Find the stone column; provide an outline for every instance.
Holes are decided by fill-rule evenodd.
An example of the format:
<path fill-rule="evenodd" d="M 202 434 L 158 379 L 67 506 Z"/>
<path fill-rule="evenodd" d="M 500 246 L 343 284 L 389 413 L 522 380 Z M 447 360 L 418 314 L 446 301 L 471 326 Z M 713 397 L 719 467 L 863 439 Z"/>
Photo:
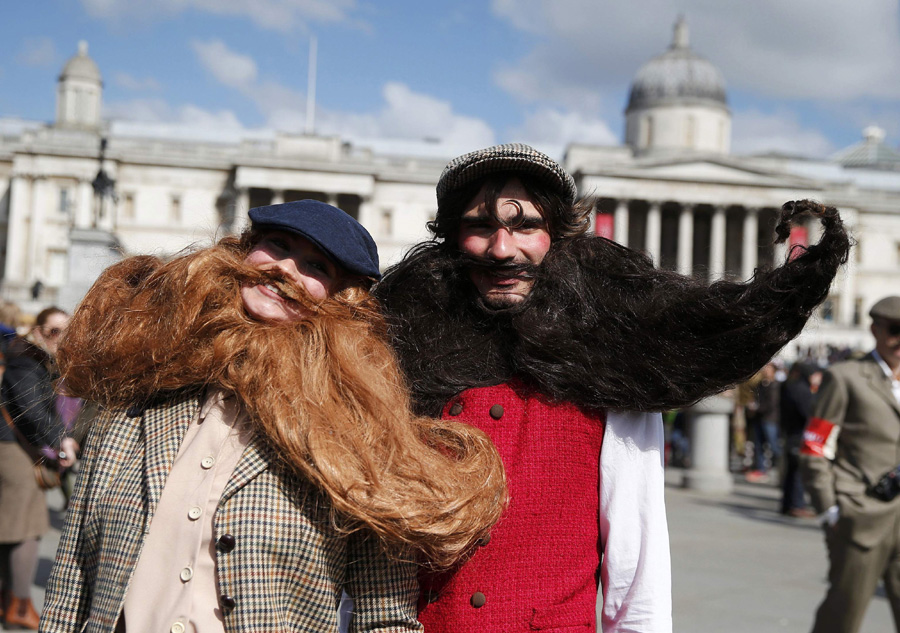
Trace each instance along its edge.
<path fill-rule="evenodd" d="M 733 483 L 729 468 L 729 415 L 733 409 L 733 400 L 720 395 L 715 395 L 698 403 L 686 411 L 688 418 L 688 430 L 690 441 L 691 467 L 684 472 L 683 487 L 709 493 L 727 493 L 731 491 Z"/>
<path fill-rule="evenodd" d="M 7 227 L 7 243 L 5 275 L 6 281 L 10 281 L 23 284 L 27 283 L 26 272 L 28 253 L 27 246 L 29 242 L 29 235 L 32 229 L 29 225 L 30 211 L 32 205 L 33 185 L 31 177 L 20 175 L 14 175 L 11 183 Z"/>
<path fill-rule="evenodd" d="M 745 210 L 745 215 L 742 230 L 742 267 L 741 269 L 742 279 L 747 280 L 752 276 L 758 263 L 758 209 L 747 207 Z"/>
<path fill-rule="evenodd" d="M 73 220 L 75 228 L 90 228 L 92 221 L 92 211 L 94 202 L 93 197 L 93 189 L 90 180 L 80 180 L 78 186 L 77 203 Z"/>
<path fill-rule="evenodd" d="M 840 295 L 839 301 L 840 305 L 838 322 L 842 325 L 853 327 L 852 322 L 857 290 L 856 283 L 857 269 L 856 252 L 851 252 L 848 262 L 838 274 L 838 284 Z M 855 210 L 847 209 L 839 209 L 843 221 L 850 232 L 855 232 L 857 216 Z"/>
<path fill-rule="evenodd" d="M 240 234 L 249 224 L 249 218 L 248 214 L 249 208 L 249 191 L 247 187 L 238 189 L 235 201 L 234 217 L 231 231 L 235 234 Z"/>
<path fill-rule="evenodd" d="M 693 254 L 693 234 L 694 230 L 693 221 L 693 206 L 689 204 L 683 204 L 679 215 L 678 230 L 677 263 L 677 270 L 680 274 L 688 275 L 692 274 Z"/>
<path fill-rule="evenodd" d="M 33 180 L 30 216 L 30 225 L 28 235 L 25 277 L 28 283 L 38 279 L 43 281 L 43 271 L 40 266 L 43 247 L 41 236 L 44 232 L 44 215 L 46 204 L 46 193 L 47 183 L 46 179 L 38 177 Z"/>
<path fill-rule="evenodd" d="M 338 201 L 338 193 L 330 192 L 326 194 L 327 198 L 327 203 L 335 207 L 340 208 Z"/>
<path fill-rule="evenodd" d="M 777 268 L 785 263 L 787 259 L 789 248 L 789 239 L 783 242 L 773 245 L 773 268 Z"/>
<path fill-rule="evenodd" d="M 712 217 L 711 228 L 710 269 L 710 281 L 716 281 L 723 278 L 725 271 L 726 224 L 725 210 L 724 206 L 719 205 L 714 208 Z"/>
<path fill-rule="evenodd" d="M 658 266 L 660 262 L 661 246 L 661 206 L 659 202 L 654 201 L 650 203 L 647 214 L 646 238 L 645 249 L 652 259 L 654 264 Z"/>
<path fill-rule="evenodd" d="M 622 245 L 628 246 L 628 231 L 629 215 L 628 200 L 618 200 L 614 215 L 614 240 Z"/>
<path fill-rule="evenodd" d="M 274 205 L 276 204 L 280 204 L 284 203 L 284 190 L 272 190 L 272 199 L 270 204 Z"/>
<path fill-rule="evenodd" d="M 593 199 L 591 202 L 591 210 L 587 217 L 589 222 L 587 234 L 592 236 L 596 234 L 596 216 L 598 212 L 597 199 Z"/>

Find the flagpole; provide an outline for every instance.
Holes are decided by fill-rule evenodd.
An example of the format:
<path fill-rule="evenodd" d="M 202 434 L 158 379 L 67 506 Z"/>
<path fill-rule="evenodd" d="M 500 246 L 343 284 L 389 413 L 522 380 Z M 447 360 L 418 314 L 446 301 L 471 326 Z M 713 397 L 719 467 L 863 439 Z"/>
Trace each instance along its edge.
<path fill-rule="evenodd" d="M 313 35 L 310 39 L 308 76 L 305 134 L 309 135 L 313 135 L 315 127 L 316 74 L 317 58 L 317 38 Z"/>

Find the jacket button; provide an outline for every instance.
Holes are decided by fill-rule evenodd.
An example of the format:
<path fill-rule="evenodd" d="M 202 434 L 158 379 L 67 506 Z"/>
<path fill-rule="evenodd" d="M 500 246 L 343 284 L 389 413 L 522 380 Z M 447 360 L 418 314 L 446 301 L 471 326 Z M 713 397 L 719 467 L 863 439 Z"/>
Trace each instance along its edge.
<path fill-rule="evenodd" d="M 489 412 L 491 417 L 496 420 L 498 420 L 504 415 L 504 410 L 503 406 L 499 404 L 496 404 L 491 407 Z"/>
<path fill-rule="evenodd" d="M 463 407 L 461 403 L 457 402 L 451 406 L 449 410 L 449 414 L 453 416 L 457 416 L 463 411 Z"/>
<path fill-rule="evenodd" d="M 236 604 L 235 600 L 231 596 L 225 595 L 220 596 L 220 604 L 224 611 L 229 611 L 229 612 L 235 608 Z"/>
<path fill-rule="evenodd" d="M 219 537 L 217 541 L 217 544 L 220 550 L 226 553 L 231 552 L 235 547 L 236 543 L 236 539 L 231 533 L 226 533 Z"/>
<path fill-rule="evenodd" d="M 486 596 L 481 592 L 476 592 L 470 597 L 470 602 L 471 606 L 477 609 L 482 607 L 486 602 Z"/>

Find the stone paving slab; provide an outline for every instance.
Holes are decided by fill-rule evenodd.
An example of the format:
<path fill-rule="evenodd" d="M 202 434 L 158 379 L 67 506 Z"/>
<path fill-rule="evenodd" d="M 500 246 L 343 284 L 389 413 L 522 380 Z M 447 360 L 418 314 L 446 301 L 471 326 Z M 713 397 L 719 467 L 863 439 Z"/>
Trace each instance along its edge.
<path fill-rule="evenodd" d="M 779 492 L 771 485 L 746 483 L 738 477 L 733 491 L 726 495 L 705 495 L 680 488 L 681 472 L 671 468 L 667 475 L 666 497 L 672 554 L 674 633 L 808 633 L 814 612 L 825 592 L 827 567 L 825 548 L 820 529 L 813 520 L 785 518 L 778 513 Z M 43 602 L 44 589 L 62 527 L 61 496 L 56 491 L 49 496 L 53 529 L 41 542 L 41 557 L 33 596 L 38 609 Z M 861 633 L 887 633 L 894 630 L 888 604 L 881 589 L 869 608 Z"/>
<path fill-rule="evenodd" d="M 780 493 L 773 485 L 745 483 L 742 478 L 736 478 L 734 491 L 727 495 L 709 496 L 680 488 L 679 472 L 667 473 L 667 506 L 673 566 L 673 617 L 675 633 L 807 633 L 811 627 L 814 613 L 826 590 L 827 562 L 824 540 L 820 528 L 814 520 L 784 517 L 778 512 Z M 861 633 L 886 633 L 894 630 L 890 609 L 880 587 L 867 612 Z"/>

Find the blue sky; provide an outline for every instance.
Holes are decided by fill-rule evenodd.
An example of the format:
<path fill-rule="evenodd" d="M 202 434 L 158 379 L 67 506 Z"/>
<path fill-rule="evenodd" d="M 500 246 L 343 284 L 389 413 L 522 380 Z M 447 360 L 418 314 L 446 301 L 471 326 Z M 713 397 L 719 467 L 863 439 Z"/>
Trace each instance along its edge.
<path fill-rule="evenodd" d="M 668 47 L 675 18 L 683 13 L 690 27 L 692 48 L 716 64 L 725 75 L 733 117 L 733 148 L 738 154 L 774 150 L 822 157 L 858 141 L 866 124 L 885 127 L 889 145 L 900 146 L 900 0 L 715 0 L 462 0 L 451 2 L 332 0 L 34 0 L 5 3 L 0 29 L 0 117 L 53 120 L 56 79 L 64 63 L 84 39 L 104 78 L 104 115 L 117 119 L 180 125 L 196 130 L 302 130 L 305 119 L 307 64 L 310 35 L 318 40 L 317 131 L 360 142 L 373 138 L 438 139 L 454 152 L 498 142 L 526 141 L 558 154 L 568 142 L 620 143 L 624 110 L 631 79 L 641 65 Z"/>

